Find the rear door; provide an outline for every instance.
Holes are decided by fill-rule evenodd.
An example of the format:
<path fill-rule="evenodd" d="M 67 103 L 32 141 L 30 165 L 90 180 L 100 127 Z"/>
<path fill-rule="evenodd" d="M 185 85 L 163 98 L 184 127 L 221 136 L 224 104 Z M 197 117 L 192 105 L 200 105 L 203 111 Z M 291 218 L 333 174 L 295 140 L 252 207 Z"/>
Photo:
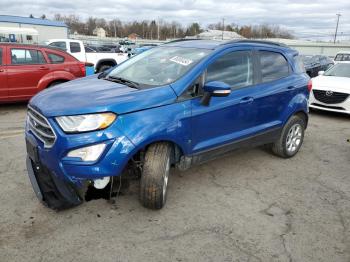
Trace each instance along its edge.
<path fill-rule="evenodd" d="M 7 77 L 7 72 L 5 64 L 5 57 L 6 51 L 5 53 L 5 48 L 1 47 L 0 48 L 0 99 L 4 99 L 7 98 L 8 94 Z"/>
<path fill-rule="evenodd" d="M 10 61 L 7 67 L 8 75 L 8 83 L 9 97 L 16 97 L 20 99 L 25 99 L 29 98 L 34 95 L 39 91 L 37 87 L 39 82 L 41 78 L 49 72 L 49 68 L 43 54 L 40 50 L 33 48 L 25 47 L 27 48 L 17 47 L 9 48 L 8 48 Z"/>
<path fill-rule="evenodd" d="M 257 86 L 257 92 L 255 98 L 255 108 L 257 116 L 256 121 L 256 126 L 266 129 L 281 127 L 283 117 L 282 115 L 285 111 L 294 95 L 297 91 L 298 86 L 295 86 L 296 78 L 295 74 L 293 74 L 291 66 L 285 56 L 277 50 L 271 49 L 260 50 L 256 51 L 258 59 L 258 68 L 257 72 L 259 76 L 259 83 Z"/>

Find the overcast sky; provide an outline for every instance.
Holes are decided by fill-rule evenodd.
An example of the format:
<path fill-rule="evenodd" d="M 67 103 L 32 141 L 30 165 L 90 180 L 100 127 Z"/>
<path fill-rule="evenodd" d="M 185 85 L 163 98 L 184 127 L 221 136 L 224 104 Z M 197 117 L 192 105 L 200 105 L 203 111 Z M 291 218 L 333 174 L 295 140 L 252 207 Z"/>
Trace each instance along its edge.
<path fill-rule="evenodd" d="M 324 36 L 330 39 L 334 33 L 336 22 L 336 14 L 341 13 L 339 28 L 339 34 L 343 33 L 343 39 L 350 40 L 350 0 L 289 0 L 238 0 L 234 1 L 226 0 L 136 0 L 105 0 L 101 1 L 75 0 L 55 0 L 51 1 L 39 0 L 0 0 L 0 14 L 27 16 L 31 13 L 35 16 L 40 16 L 44 13 L 50 19 L 55 13 L 66 14 L 74 14 L 85 20 L 89 16 L 101 17 L 109 20 L 115 18 L 126 21 L 149 19 L 163 19 L 169 21 L 175 20 L 183 24 L 198 22 L 203 26 L 217 22 L 224 18 L 226 22 L 240 24 L 258 24 L 263 23 L 274 24 L 293 31 L 296 36 L 316 38 L 320 36 Z"/>

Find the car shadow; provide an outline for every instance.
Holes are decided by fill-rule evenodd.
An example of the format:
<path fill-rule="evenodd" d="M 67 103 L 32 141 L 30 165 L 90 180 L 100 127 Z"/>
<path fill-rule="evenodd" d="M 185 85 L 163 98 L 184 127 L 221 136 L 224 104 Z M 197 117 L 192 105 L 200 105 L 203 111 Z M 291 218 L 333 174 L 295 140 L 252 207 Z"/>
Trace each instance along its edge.
<path fill-rule="evenodd" d="M 316 115 L 322 117 L 331 117 L 335 119 L 344 120 L 348 120 L 350 119 L 350 115 L 343 113 L 334 112 L 330 111 L 326 111 L 314 109 L 310 110 L 310 112 L 311 115 Z"/>
<path fill-rule="evenodd" d="M 28 102 L 19 102 L 15 103 L 10 103 L 0 104 L 0 114 L 6 114 L 7 111 L 16 111 L 25 110 L 28 104 Z"/>

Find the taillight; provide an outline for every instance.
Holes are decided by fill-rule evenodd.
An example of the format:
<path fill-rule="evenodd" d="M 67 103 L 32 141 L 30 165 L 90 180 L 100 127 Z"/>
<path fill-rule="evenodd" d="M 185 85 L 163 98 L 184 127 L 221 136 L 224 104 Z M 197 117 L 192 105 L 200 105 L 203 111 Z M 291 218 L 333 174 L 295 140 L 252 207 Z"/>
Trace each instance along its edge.
<path fill-rule="evenodd" d="M 312 80 L 310 79 L 307 85 L 308 91 L 311 92 L 312 88 Z"/>
<path fill-rule="evenodd" d="M 86 72 L 85 63 L 79 63 L 79 66 L 81 70 L 83 76 L 86 76 Z"/>

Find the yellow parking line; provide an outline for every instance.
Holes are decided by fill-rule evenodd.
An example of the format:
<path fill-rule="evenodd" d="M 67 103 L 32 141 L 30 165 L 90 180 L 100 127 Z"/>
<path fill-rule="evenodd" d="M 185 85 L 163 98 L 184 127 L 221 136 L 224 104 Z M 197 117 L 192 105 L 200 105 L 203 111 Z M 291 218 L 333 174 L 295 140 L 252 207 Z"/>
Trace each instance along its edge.
<path fill-rule="evenodd" d="M 21 136 L 25 134 L 21 133 L 18 133 L 20 134 L 16 134 L 5 136 L 0 136 L 0 140 L 11 138 Z"/>
<path fill-rule="evenodd" d="M 14 134 L 17 133 L 24 133 L 24 129 L 17 129 L 13 130 L 8 130 L 0 131 L 0 135 Z"/>
<path fill-rule="evenodd" d="M 18 129 L 16 130 L 12 130 L 0 131 L 0 139 L 4 139 L 20 136 L 24 134 L 24 129 Z"/>

